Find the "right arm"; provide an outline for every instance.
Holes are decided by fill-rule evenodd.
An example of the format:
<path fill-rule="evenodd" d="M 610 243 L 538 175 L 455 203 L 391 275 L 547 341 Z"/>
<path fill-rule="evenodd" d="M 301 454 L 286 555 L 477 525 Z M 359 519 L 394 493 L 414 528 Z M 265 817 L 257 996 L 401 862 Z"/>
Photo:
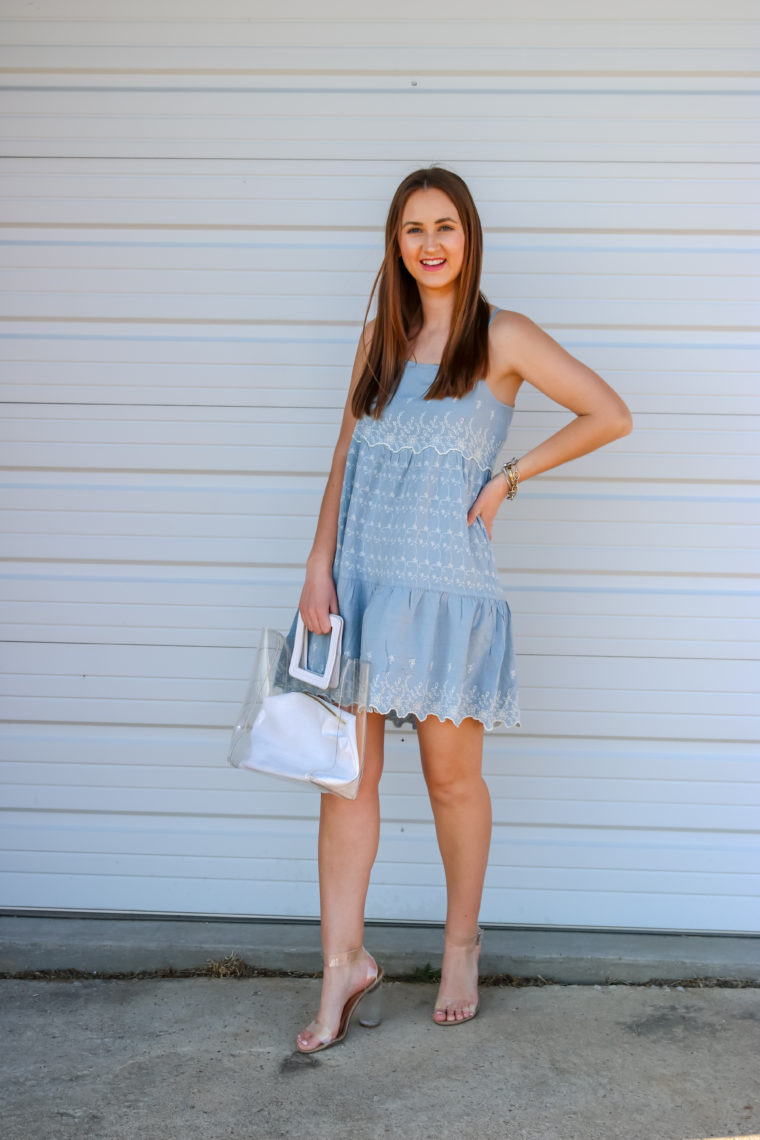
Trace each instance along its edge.
<path fill-rule="evenodd" d="M 329 613 L 339 613 L 337 596 L 332 571 L 337 543 L 339 509 L 348 452 L 356 421 L 351 409 L 351 400 L 366 360 L 366 348 L 369 344 L 374 321 L 366 325 L 365 340 L 360 339 L 356 354 L 339 434 L 320 510 L 314 541 L 306 563 L 305 580 L 299 603 L 299 610 L 307 629 L 315 633 L 330 633 Z"/>

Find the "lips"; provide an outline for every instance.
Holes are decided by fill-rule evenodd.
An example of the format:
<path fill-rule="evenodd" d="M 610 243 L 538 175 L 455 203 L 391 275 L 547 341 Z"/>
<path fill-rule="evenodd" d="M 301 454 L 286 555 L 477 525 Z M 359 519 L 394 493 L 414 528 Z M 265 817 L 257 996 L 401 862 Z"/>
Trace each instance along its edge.
<path fill-rule="evenodd" d="M 424 269 L 429 271 L 439 269 L 446 264 L 446 259 L 441 258 L 439 259 L 431 259 L 421 260 L 420 263 Z"/>

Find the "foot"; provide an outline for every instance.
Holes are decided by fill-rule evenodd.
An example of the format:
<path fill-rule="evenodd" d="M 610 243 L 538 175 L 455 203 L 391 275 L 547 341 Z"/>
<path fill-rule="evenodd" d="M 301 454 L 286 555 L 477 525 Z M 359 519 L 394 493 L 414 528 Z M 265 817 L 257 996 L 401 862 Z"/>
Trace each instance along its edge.
<path fill-rule="evenodd" d="M 339 1032 L 344 1009 L 351 996 L 362 991 L 376 979 L 379 971 L 376 963 L 372 957 L 363 947 L 325 960 L 322 991 L 319 1011 L 316 1019 L 297 1036 L 297 1046 L 300 1052 L 314 1052 L 335 1039 Z"/>
<path fill-rule="evenodd" d="M 471 1020 L 478 1012 L 478 965 L 480 953 L 481 932 L 479 928 L 477 934 L 470 939 L 459 941 L 446 938 L 440 986 L 433 1015 L 434 1021 L 439 1024 L 453 1024 Z"/>

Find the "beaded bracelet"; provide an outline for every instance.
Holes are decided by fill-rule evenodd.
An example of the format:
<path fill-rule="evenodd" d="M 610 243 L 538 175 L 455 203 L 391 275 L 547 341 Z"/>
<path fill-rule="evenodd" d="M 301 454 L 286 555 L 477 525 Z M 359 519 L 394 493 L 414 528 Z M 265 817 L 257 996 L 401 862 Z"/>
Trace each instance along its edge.
<path fill-rule="evenodd" d="M 507 481 L 508 488 L 506 498 L 511 500 L 515 498 L 518 488 L 520 475 L 516 465 L 518 458 L 514 457 L 504 464 L 501 469 Z"/>

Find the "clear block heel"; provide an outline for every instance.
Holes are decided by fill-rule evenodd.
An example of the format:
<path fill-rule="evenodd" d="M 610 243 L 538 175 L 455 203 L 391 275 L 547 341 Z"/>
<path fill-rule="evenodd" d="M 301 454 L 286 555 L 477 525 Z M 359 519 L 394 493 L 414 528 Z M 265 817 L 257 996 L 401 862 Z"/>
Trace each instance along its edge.
<path fill-rule="evenodd" d="M 359 1022 L 363 1027 L 376 1028 L 382 1023 L 382 1009 L 383 997 L 381 979 L 378 979 L 374 989 L 370 990 L 363 998 L 359 1010 Z"/>

